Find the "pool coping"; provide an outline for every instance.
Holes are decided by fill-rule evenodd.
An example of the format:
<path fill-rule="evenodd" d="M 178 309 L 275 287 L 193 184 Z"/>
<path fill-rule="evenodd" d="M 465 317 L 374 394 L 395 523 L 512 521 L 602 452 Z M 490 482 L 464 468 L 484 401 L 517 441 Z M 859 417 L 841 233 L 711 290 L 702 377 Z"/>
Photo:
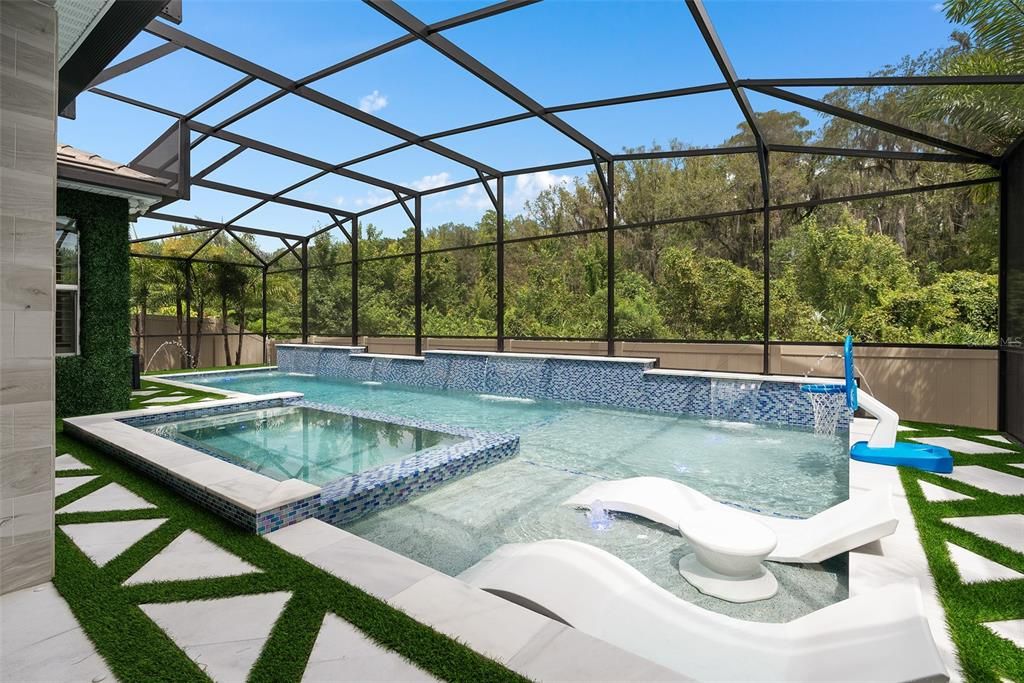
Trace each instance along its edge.
<path fill-rule="evenodd" d="M 238 393 L 225 399 L 148 408 L 64 419 L 65 430 L 74 436 L 98 445 L 102 449 L 128 456 L 137 464 L 153 469 L 167 477 L 178 479 L 184 485 L 196 488 L 250 514 L 255 515 L 320 494 L 321 487 L 295 479 L 278 481 L 125 423 L 126 419 L 151 418 L 205 409 L 272 403 L 301 398 L 302 394 L 295 392 L 281 392 L 256 396 Z"/>
<path fill-rule="evenodd" d="M 786 383 L 844 385 L 846 380 L 840 378 L 813 376 L 781 375 L 769 375 L 753 373 L 673 369 L 652 368 L 643 372 L 647 375 L 693 377 L 702 377 L 712 379 L 723 379 L 745 381 L 777 382 Z"/>
<path fill-rule="evenodd" d="M 693 680 L 636 654 L 478 588 L 349 532 L 321 521 L 309 519 L 268 534 L 264 538 L 278 547 L 349 583 L 423 623 L 532 680 L 573 681 L 585 682 L 600 681 L 670 681 Z"/>

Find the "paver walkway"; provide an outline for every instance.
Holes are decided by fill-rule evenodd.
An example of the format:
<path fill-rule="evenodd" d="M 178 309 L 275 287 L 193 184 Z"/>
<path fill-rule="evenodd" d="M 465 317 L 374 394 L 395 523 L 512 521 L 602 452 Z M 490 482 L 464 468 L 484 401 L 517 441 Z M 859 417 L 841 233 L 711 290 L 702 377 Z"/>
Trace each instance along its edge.
<path fill-rule="evenodd" d="M 376 643 L 345 618 L 345 600 L 363 602 L 363 613 L 385 624 L 404 619 L 392 631 L 420 640 L 419 656 L 432 648 L 437 657 L 462 657 L 463 671 L 478 670 L 482 679 L 511 680 L 515 675 L 452 642 L 446 647 L 420 625 L 409 626 L 407 617 L 388 615 L 389 608 L 364 605 L 370 598 L 347 586 L 328 586 L 310 565 L 187 504 L 158 485 L 66 440 L 74 452 L 61 455 L 56 506 L 58 565 L 57 579 L 41 593 L 12 594 L 3 598 L 4 635 L 2 681 L 113 681 L 118 674 L 127 680 L 160 678 L 241 683 L 251 674 L 283 680 L 435 680 L 433 676 L 393 650 Z M 309 592 L 323 590 L 346 598 L 331 598 L 326 613 Z M 80 627 L 71 609 L 82 609 L 87 616 Z M 111 659 L 105 662 L 90 639 Z M 265 648 L 272 647 L 275 654 L 263 658 Z M 19 639 L 7 636 L 24 629 Z M 135 642 L 125 650 L 125 637 Z"/>
<path fill-rule="evenodd" d="M 934 436 L 939 429 L 925 425 L 908 440 L 948 447 L 955 458 L 952 473 L 939 475 L 907 469 L 901 473 L 909 494 L 915 482 L 926 503 L 915 510 L 916 523 L 924 541 L 930 542 L 929 561 L 941 591 L 951 611 L 947 613 L 948 622 L 961 650 L 961 662 L 965 655 L 972 658 L 964 667 L 966 677 L 1024 680 L 1024 667 L 1008 662 L 1024 662 L 1024 651 L 1008 652 L 1006 648 L 1024 648 L 1024 620 L 1020 620 L 1020 596 L 1024 590 L 1024 565 L 1019 556 L 1024 553 L 1024 467 L 1022 446 L 1000 434 L 982 433 L 967 429 L 958 430 L 958 436 Z M 998 614 L 1004 619 L 984 621 Z"/>

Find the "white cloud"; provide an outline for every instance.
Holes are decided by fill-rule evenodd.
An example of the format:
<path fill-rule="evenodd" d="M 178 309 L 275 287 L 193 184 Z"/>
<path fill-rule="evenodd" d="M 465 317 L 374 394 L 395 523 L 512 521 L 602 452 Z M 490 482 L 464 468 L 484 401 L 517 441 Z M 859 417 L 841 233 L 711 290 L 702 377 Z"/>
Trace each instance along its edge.
<path fill-rule="evenodd" d="M 441 187 L 450 183 L 450 175 L 447 171 L 436 174 L 423 176 L 423 177 L 408 184 L 408 186 L 417 191 L 423 191 Z"/>
<path fill-rule="evenodd" d="M 388 102 L 388 98 L 375 89 L 369 94 L 362 97 L 359 102 L 359 109 L 367 113 L 372 113 L 381 110 L 387 106 Z"/>
<path fill-rule="evenodd" d="M 542 192 L 558 185 L 569 186 L 578 180 L 577 176 L 569 175 L 557 175 L 548 171 L 543 171 L 535 173 L 515 176 L 513 191 L 506 197 L 506 211 L 520 211 L 528 201 L 532 201 Z"/>

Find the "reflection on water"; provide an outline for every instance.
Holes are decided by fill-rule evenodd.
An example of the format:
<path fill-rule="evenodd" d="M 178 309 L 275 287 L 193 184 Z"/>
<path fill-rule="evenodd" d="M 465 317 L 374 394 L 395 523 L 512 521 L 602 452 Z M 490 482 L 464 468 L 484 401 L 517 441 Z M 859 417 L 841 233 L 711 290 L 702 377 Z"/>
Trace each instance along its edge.
<path fill-rule="evenodd" d="M 319 485 L 362 471 L 400 460 L 421 450 L 461 442 L 463 438 L 446 434 L 306 407 L 288 406 L 192 419 L 146 427 L 147 431 L 214 454 L 223 459 L 277 480 L 294 478 Z"/>

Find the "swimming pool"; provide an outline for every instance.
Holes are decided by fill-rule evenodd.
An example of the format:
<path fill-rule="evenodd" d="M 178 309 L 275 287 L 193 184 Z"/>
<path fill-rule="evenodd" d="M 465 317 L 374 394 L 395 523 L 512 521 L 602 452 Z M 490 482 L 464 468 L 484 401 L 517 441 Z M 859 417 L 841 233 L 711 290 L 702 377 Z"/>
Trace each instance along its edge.
<path fill-rule="evenodd" d="M 686 546 L 678 533 L 629 516 L 617 516 L 609 530 L 592 530 L 584 513 L 559 504 L 594 481 L 642 475 L 660 476 L 683 482 L 718 500 L 771 514 L 806 517 L 848 498 L 848 460 L 844 437 L 823 437 L 806 430 L 554 401 L 511 399 L 505 397 L 307 376 L 272 371 L 188 375 L 188 383 L 254 394 L 296 390 L 309 401 L 494 432 L 514 432 L 520 434 L 520 455 L 451 482 L 397 505 L 343 525 L 350 531 L 449 574 L 457 574 L 505 543 L 561 538 L 585 541 L 618 555 L 667 590 L 708 608 L 750 619 L 785 621 L 846 597 L 844 560 L 839 559 L 819 568 L 771 564 L 780 584 L 779 594 L 771 600 L 735 606 L 700 594 L 679 577 L 676 565 Z"/>

